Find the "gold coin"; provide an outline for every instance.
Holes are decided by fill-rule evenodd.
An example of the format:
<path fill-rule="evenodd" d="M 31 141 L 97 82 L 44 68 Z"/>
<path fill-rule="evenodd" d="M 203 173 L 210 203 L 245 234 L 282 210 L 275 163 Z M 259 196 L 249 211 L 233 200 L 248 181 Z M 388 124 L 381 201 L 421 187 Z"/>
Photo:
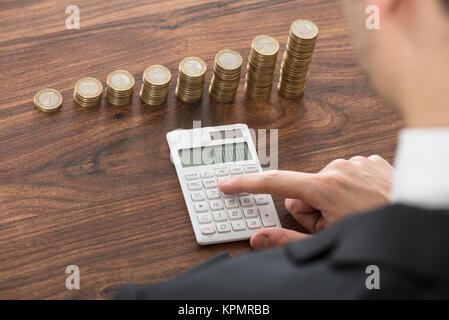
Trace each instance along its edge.
<path fill-rule="evenodd" d="M 181 72 L 188 76 L 193 77 L 199 77 L 205 74 L 207 67 L 206 63 L 201 59 L 196 57 L 186 57 L 180 62 L 180 66 L 179 67 Z"/>
<path fill-rule="evenodd" d="M 75 88 L 76 92 L 85 98 L 95 98 L 102 94 L 103 88 L 101 82 L 94 78 L 88 77 L 80 79 L 76 82 Z"/>
<path fill-rule="evenodd" d="M 39 90 L 34 97 L 34 104 L 35 108 L 41 111 L 46 112 L 52 112 L 56 111 L 61 108 L 63 101 L 62 96 L 59 91 L 49 88 Z"/>
<path fill-rule="evenodd" d="M 279 45 L 278 41 L 274 38 L 270 36 L 266 35 L 261 35 L 259 36 L 258 36 L 253 39 L 252 46 L 259 54 L 263 55 L 267 55 L 269 56 L 277 54 L 279 50 Z"/>
<path fill-rule="evenodd" d="M 312 21 L 302 19 L 298 19 L 291 24 L 291 32 L 297 37 L 301 39 L 312 39 L 318 36 L 318 28 L 315 23 L 311 22 Z"/>
<path fill-rule="evenodd" d="M 107 82 L 107 84 L 113 89 L 119 91 L 126 91 L 132 89 L 135 83 L 135 80 L 132 74 L 127 71 L 123 70 L 117 70 L 112 72 L 108 75 Z"/>
<path fill-rule="evenodd" d="M 219 67 L 220 67 L 226 70 L 234 70 L 239 68 L 242 66 L 243 60 L 241 55 L 235 51 L 226 49 L 219 52 L 216 56 L 216 60 L 215 60 Z"/>
<path fill-rule="evenodd" d="M 159 86 L 167 84 L 171 79 L 171 72 L 165 67 L 161 65 L 153 65 L 149 67 L 144 71 L 144 80 L 151 84 Z"/>

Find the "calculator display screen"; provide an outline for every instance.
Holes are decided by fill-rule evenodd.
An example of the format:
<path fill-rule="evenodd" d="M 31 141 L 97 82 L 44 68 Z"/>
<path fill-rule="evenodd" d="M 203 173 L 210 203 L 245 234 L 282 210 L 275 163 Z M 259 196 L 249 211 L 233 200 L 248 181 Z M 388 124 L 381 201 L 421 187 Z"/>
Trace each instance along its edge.
<path fill-rule="evenodd" d="M 233 143 L 211 146 L 207 146 L 195 148 L 181 149 L 178 151 L 183 167 L 190 167 L 223 163 L 226 163 L 240 161 L 252 160 L 252 159 L 247 142 L 241 142 L 239 143 Z"/>

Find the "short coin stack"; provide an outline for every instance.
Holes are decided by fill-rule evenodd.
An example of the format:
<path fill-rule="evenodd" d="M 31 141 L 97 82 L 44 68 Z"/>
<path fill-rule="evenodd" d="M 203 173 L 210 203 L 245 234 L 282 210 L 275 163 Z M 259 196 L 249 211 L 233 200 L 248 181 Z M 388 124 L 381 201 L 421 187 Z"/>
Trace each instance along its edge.
<path fill-rule="evenodd" d="M 59 91 L 52 89 L 41 89 L 34 97 L 34 104 L 35 108 L 41 111 L 49 113 L 50 112 L 54 112 L 60 109 L 62 105 L 63 101 L 62 96 Z"/>
<path fill-rule="evenodd" d="M 266 35 L 262 35 L 254 38 L 252 42 L 250 55 L 249 57 L 245 88 L 247 96 L 253 99 L 259 99 L 257 100 L 267 99 L 271 95 L 274 73 L 276 65 L 279 48 L 279 43 L 275 38 Z"/>
<path fill-rule="evenodd" d="M 232 50 L 225 50 L 218 52 L 215 58 L 214 69 L 214 73 L 209 90 L 210 97 L 219 102 L 229 102 L 234 100 L 240 80 L 241 70 L 243 60 L 240 54 Z"/>
<path fill-rule="evenodd" d="M 160 105 L 166 102 L 170 87 L 171 74 L 169 70 L 165 67 L 161 65 L 152 65 L 145 70 L 143 76 L 143 80 L 142 87 L 140 93 L 140 97 L 146 104 L 155 106 Z"/>
<path fill-rule="evenodd" d="M 101 82 L 94 78 L 87 77 L 77 81 L 73 95 L 75 102 L 79 105 L 83 107 L 92 107 L 97 105 L 100 101 L 102 96 L 103 88 Z"/>
<path fill-rule="evenodd" d="M 203 60 L 196 57 L 186 57 L 180 62 L 179 69 L 176 91 L 175 91 L 177 98 L 186 103 L 194 103 L 199 101 L 202 97 L 204 89 L 204 85 L 207 68 L 206 64 Z"/>
<path fill-rule="evenodd" d="M 286 98 L 297 98 L 304 92 L 306 85 L 308 75 L 309 67 L 315 47 L 316 40 L 318 33 L 318 28 L 313 22 L 301 19 L 293 22 L 291 25 L 289 37 L 281 68 L 281 73 L 278 88 L 279 93 Z"/>
<path fill-rule="evenodd" d="M 118 106 L 123 106 L 129 104 L 131 101 L 133 96 L 135 80 L 132 74 L 124 70 L 117 70 L 112 72 L 108 75 L 106 85 L 107 83 L 106 95 L 107 101 L 112 104 Z"/>

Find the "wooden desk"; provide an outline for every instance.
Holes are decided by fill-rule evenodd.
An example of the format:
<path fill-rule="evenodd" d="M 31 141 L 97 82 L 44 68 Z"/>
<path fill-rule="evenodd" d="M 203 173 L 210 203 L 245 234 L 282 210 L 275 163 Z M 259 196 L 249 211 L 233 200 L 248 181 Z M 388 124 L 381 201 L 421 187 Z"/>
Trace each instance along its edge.
<path fill-rule="evenodd" d="M 176 128 L 192 128 L 192 120 L 201 120 L 203 126 L 245 123 L 251 128 L 279 129 L 279 169 L 316 172 L 333 159 L 376 154 L 392 160 L 401 120 L 397 114 L 378 101 L 359 70 L 350 42 L 339 1 L 300 0 L 198 1 L 177 0 L 157 1 L 116 0 L 98 1 L 77 0 L 81 15 L 81 29 L 67 31 L 65 26 L 67 1 L 6 1 L 0 3 L 0 68 L 1 72 L 0 121 L 0 298 L 107 298 L 126 282 L 151 283 L 168 279 L 225 249 L 234 255 L 250 251 L 247 242 L 200 247 L 196 243 L 174 168 L 171 164 L 165 134 Z M 186 105 L 175 100 L 174 90 L 179 60 L 188 55 L 199 56 L 207 62 L 209 69 L 206 86 L 210 82 L 214 57 L 219 50 L 230 48 L 241 52 L 246 64 L 252 38 L 260 34 L 270 34 L 280 40 L 283 55 L 290 23 L 297 18 L 309 18 L 318 24 L 320 32 L 307 90 L 303 99 L 294 102 L 280 97 L 274 89 L 270 102 L 246 102 L 243 91 L 244 71 L 236 102 L 231 105 L 211 103 L 205 93 L 202 103 Z M 103 100 L 101 106 L 91 109 L 74 106 L 72 95 L 75 82 L 85 76 L 94 76 L 104 83 L 108 72 L 119 68 L 128 70 L 137 77 L 133 104 L 125 107 L 110 106 Z M 147 107 L 138 99 L 143 69 L 155 63 L 167 65 L 174 77 L 167 106 Z M 43 87 L 52 87 L 61 91 L 65 100 L 61 112 L 47 115 L 33 109 L 32 100 L 35 93 Z M 65 267 L 71 264 L 79 265 L 81 273 L 81 289 L 69 291 L 65 286 Z M 289 228 L 298 228 L 283 206 L 283 199 L 275 198 L 282 225 Z M 276 83 L 279 76 L 279 63 L 276 72 Z"/>

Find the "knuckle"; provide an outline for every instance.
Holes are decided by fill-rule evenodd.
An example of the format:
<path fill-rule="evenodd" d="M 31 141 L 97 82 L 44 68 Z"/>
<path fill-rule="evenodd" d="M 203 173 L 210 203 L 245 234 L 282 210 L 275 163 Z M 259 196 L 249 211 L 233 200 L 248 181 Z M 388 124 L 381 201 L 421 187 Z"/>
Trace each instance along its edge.
<path fill-rule="evenodd" d="M 384 161 L 384 159 L 378 155 L 376 154 L 377 155 L 372 155 L 368 158 L 371 160 L 378 161 Z"/>
<path fill-rule="evenodd" d="M 355 156 L 351 158 L 350 161 L 357 162 L 364 162 L 368 159 L 366 157 L 360 156 Z"/>
<path fill-rule="evenodd" d="M 322 186 L 331 187 L 329 188 L 339 187 L 343 185 L 343 179 L 340 173 L 339 173 L 335 171 L 333 172 L 323 173 L 317 177 L 319 182 Z"/>

